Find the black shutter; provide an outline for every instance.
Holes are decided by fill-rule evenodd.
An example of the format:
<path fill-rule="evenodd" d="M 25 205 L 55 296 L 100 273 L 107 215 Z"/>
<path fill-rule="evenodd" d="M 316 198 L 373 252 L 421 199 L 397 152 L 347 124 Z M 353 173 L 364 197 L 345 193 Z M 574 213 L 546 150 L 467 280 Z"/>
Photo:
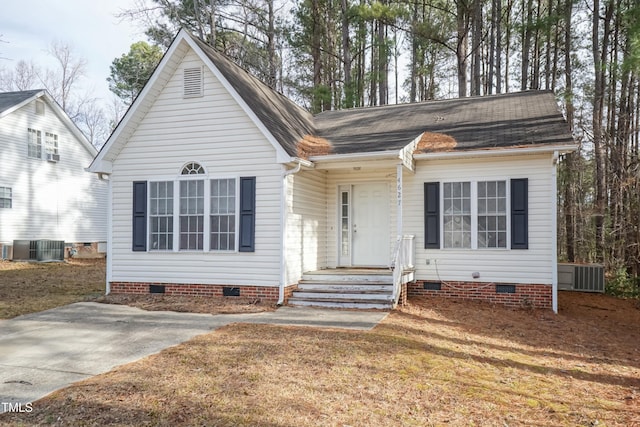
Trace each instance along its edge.
<path fill-rule="evenodd" d="M 521 179 L 511 179 L 511 249 L 528 249 L 528 178 Z"/>
<path fill-rule="evenodd" d="M 256 177 L 240 177 L 240 209 L 239 252 L 255 252 L 255 216 L 256 194 Z"/>
<path fill-rule="evenodd" d="M 440 217 L 439 206 L 439 182 L 429 182 L 424 184 L 424 212 L 425 218 L 424 222 L 425 230 L 425 249 L 440 249 L 440 236 L 439 221 Z"/>
<path fill-rule="evenodd" d="M 132 251 L 146 251 L 147 234 L 146 231 L 147 203 L 147 181 L 137 181 L 133 183 L 133 202 L 132 245 Z"/>

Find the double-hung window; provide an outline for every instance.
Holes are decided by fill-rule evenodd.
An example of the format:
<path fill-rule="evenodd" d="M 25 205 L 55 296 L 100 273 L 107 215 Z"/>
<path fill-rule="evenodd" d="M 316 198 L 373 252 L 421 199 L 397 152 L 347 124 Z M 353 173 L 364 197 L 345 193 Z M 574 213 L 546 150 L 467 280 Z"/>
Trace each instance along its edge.
<path fill-rule="evenodd" d="M 210 250 L 235 250 L 236 234 L 236 179 L 215 179 L 210 181 L 210 192 L 211 196 L 210 205 Z"/>
<path fill-rule="evenodd" d="M 477 244 L 479 248 L 507 248 L 507 204 L 506 181 L 486 181 L 477 183 L 477 210 L 478 214 L 477 225 Z"/>
<path fill-rule="evenodd" d="M 174 180 L 149 182 L 148 199 L 148 242 L 150 250 L 219 251 L 247 251 L 242 247 L 238 248 L 238 228 L 240 212 L 239 182 L 237 178 L 208 179 L 203 167 L 197 163 L 189 163 L 182 170 L 179 177 Z M 249 229 L 251 242 L 253 242 L 253 230 Z M 255 192 L 248 199 L 253 203 Z M 253 206 L 247 207 L 253 211 Z M 256 182 L 250 179 L 251 183 Z"/>
<path fill-rule="evenodd" d="M 507 181 L 471 181 L 469 182 L 447 182 L 442 184 L 442 224 L 443 248 L 506 248 L 508 231 L 507 220 Z"/>
<path fill-rule="evenodd" d="M 27 148 L 29 158 L 40 159 L 42 158 L 42 135 L 40 130 L 37 130 L 30 128 L 28 130 L 28 137 Z"/>
<path fill-rule="evenodd" d="M 58 136 L 59 135 L 47 132 L 45 134 L 45 150 L 46 154 L 54 155 L 58 155 L 59 154 L 58 149 Z"/>
<path fill-rule="evenodd" d="M 9 187 L 1 187 L 0 185 L 0 208 L 12 208 L 12 189 Z"/>
<path fill-rule="evenodd" d="M 161 182 L 150 182 L 149 205 L 150 239 L 150 248 L 153 250 L 173 250 L 173 205 L 174 201 L 173 194 L 174 181 L 163 181 Z"/>
<path fill-rule="evenodd" d="M 471 230 L 472 221 L 471 202 L 471 182 L 450 182 L 443 184 L 443 226 L 444 248 L 471 248 Z"/>
<path fill-rule="evenodd" d="M 204 180 L 183 180 L 179 182 L 180 194 L 180 241 L 179 248 L 182 250 L 202 250 L 204 243 Z"/>

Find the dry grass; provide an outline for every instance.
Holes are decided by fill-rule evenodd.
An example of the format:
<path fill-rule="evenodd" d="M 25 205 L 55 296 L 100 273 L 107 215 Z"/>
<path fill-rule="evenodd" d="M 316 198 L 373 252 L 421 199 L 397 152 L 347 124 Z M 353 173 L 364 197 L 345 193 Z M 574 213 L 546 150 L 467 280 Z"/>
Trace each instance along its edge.
<path fill-rule="evenodd" d="M 105 261 L 96 259 L 78 260 L 74 259 L 64 263 L 35 263 L 0 261 L 0 319 L 5 319 L 29 313 L 45 310 L 63 305 L 81 301 L 93 300 L 104 293 L 105 285 Z"/>
<path fill-rule="evenodd" d="M 0 417 L 0 425 L 108 425 L 325 426 L 471 425 L 484 426 L 640 426 L 640 311 L 635 301 L 617 300 L 603 295 L 561 294 L 561 314 L 556 316 L 547 311 L 515 311 L 485 304 L 426 299 L 413 301 L 411 305 L 392 314 L 371 332 L 237 324 L 226 327 L 54 393 L 35 403 L 31 414 L 5 414 Z"/>
<path fill-rule="evenodd" d="M 111 294 L 97 299 L 96 302 L 127 305 L 150 311 L 167 311 L 201 313 L 216 314 L 249 313 L 272 311 L 276 310 L 276 305 L 268 302 L 261 301 L 260 299 L 235 297 L 218 298 L 175 296 L 156 294 L 135 295 L 129 294 Z"/>

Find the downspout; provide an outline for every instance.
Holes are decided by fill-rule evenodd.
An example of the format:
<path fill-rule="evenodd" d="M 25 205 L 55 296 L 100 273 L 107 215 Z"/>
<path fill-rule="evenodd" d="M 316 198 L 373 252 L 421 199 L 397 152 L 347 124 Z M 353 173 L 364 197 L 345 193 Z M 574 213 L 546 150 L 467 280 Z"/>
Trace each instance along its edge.
<path fill-rule="evenodd" d="M 298 173 L 301 169 L 302 165 L 299 161 L 293 169 L 287 170 L 285 165 L 283 165 L 283 171 L 282 178 L 283 180 L 281 188 L 281 234 L 281 256 L 280 275 L 279 296 L 277 305 L 282 305 L 284 302 L 284 292 L 286 285 L 286 281 L 287 277 L 286 272 L 286 253 L 287 219 L 287 205 L 288 183 L 288 176 Z"/>
<path fill-rule="evenodd" d="M 107 179 L 108 192 L 107 207 L 107 238 L 106 283 L 106 295 L 109 295 L 111 291 L 110 284 L 112 280 L 113 265 L 113 230 L 112 223 L 113 225 L 112 212 L 113 201 L 112 186 L 112 179 Z"/>
<path fill-rule="evenodd" d="M 554 151 L 552 162 L 552 189 L 551 193 L 552 197 L 553 214 L 551 219 L 554 238 L 552 240 L 551 262 L 552 272 L 552 309 L 554 313 L 558 314 L 558 285 L 557 262 L 557 182 L 557 166 L 559 155 L 558 151 Z"/>

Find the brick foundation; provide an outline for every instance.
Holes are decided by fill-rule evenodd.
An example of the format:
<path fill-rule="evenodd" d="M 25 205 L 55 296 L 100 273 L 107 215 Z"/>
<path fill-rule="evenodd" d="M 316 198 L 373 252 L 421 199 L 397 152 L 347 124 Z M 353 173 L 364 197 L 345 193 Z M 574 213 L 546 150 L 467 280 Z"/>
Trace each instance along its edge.
<path fill-rule="evenodd" d="M 277 303 L 279 295 L 279 287 L 251 286 L 216 285 L 204 284 L 181 284 L 138 282 L 110 282 L 110 292 L 113 294 L 150 294 L 152 286 L 157 291 L 164 287 L 163 295 L 180 296 L 191 296 L 224 298 L 233 298 L 233 296 L 224 296 L 224 288 L 230 288 L 239 289 L 239 296 L 243 298 L 256 298 L 262 301 Z M 295 286 L 289 286 L 285 288 L 285 302 L 290 298 Z"/>
<path fill-rule="evenodd" d="M 512 284 L 490 283 L 460 282 L 443 282 L 417 281 L 408 285 L 408 297 L 427 296 L 437 296 L 441 297 L 483 301 L 503 305 L 514 308 L 537 308 L 550 309 L 552 305 L 552 286 L 539 284 Z M 515 289 L 515 293 L 505 293 L 497 292 L 498 286 L 505 290 L 511 290 Z M 427 287 L 436 288 L 439 284 L 440 289 L 425 289 L 425 282 Z"/>

